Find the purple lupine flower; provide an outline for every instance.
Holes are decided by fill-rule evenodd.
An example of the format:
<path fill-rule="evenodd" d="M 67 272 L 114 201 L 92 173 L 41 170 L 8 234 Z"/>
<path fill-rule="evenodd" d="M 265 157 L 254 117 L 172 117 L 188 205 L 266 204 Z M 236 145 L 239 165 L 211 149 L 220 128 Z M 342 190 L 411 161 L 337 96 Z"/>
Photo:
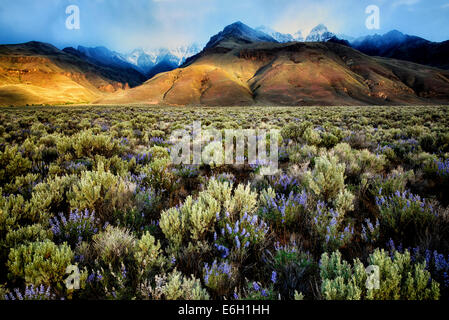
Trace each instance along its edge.
<path fill-rule="evenodd" d="M 275 284 L 277 280 L 277 273 L 274 271 L 273 270 L 271 277 L 271 282 Z"/>
<path fill-rule="evenodd" d="M 240 245 L 240 241 L 238 237 L 239 236 L 235 236 L 235 240 L 237 249 L 240 249 L 241 243 Z"/>
<path fill-rule="evenodd" d="M 254 282 L 253 283 L 253 288 L 255 291 L 259 291 L 260 289 L 260 287 L 258 283 Z"/>

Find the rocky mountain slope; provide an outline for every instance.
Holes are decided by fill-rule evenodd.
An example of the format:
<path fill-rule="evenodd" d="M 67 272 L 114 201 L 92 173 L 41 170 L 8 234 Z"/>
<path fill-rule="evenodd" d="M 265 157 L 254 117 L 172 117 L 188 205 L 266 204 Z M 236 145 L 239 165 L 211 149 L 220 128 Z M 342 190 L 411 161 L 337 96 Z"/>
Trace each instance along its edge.
<path fill-rule="evenodd" d="M 203 51 L 190 59 L 179 69 L 157 75 L 141 86 L 100 99 L 97 103 L 139 103 L 181 105 L 201 104 L 206 105 L 316 105 L 414 104 L 443 103 L 449 102 L 449 72 L 408 62 L 384 58 L 370 57 L 349 47 L 335 42 L 313 43 L 294 43 L 280 44 L 269 38 L 263 37 L 239 23 L 226 28 L 212 39 Z"/>
<path fill-rule="evenodd" d="M 131 78 L 120 69 L 104 67 L 91 63 L 73 53 L 62 51 L 51 45 L 38 42 L 30 42 L 25 44 L 13 45 L 0 45 L 0 105 L 52 104 L 79 103 L 86 103 L 100 98 L 106 94 L 129 88 L 129 82 L 133 79 L 135 85 L 141 84 L 145 79 L 137 73 L 136 78 Z"/>

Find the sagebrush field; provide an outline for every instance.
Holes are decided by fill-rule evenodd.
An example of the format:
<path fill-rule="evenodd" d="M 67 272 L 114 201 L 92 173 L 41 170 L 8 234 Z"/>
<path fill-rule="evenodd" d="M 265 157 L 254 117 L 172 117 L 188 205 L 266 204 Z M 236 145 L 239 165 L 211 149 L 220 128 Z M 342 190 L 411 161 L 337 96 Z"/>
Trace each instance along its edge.
<path fill-rule="evenodd" d="M 116 106 L 1 108 L 0 116 L 0 299 L 309 299 L 449 299 L 449 106 L 387 107 L 241 107 L 235 108 Z M 175 166 L 171 164 L 169 135 L 173 130 L 188 127 L 200 119 L 204 128 L 231 129 L 243 128 L 280 129 L 279 172 L 273 176 L 260 176 L 255 165 L 230 166 Z M 68 290 L 65 284 L 67 266 L 74 265 L 80 272 L 80 289 Z M 367 286 L 367 266 L 379 266 L 379 289 Z"/>

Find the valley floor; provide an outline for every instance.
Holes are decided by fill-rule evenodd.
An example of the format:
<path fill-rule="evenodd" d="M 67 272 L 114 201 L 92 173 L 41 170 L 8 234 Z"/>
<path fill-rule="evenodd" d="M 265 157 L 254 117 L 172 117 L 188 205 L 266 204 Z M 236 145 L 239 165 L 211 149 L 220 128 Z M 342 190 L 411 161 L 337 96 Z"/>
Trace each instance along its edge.
<path fill-rule="evenodd" d="M 449 106 L 364 107 L 171 107 L 120 105 L 113 106 L 18 107 L 0 108 L 0 299 L 181 299 L 334 300 L 341 299 L 394 300 L 449 299 Z M 190 134 L 196 120 L 201 122 L 202 130 L 215 129 L 222 133 L 227 129 L 280 130 L 268 138 L 270 145 L 277 141 L 279 169 L 272 175 L 262 175 L 262 164 L 224 165 L 213 163 L 198 165 L 175 165 L 172 160 L 176 145 L 170 138 L 173 131 L 181 129 Z M 66 272 L 68 267 L 73 271 L 71 277 Z"/>

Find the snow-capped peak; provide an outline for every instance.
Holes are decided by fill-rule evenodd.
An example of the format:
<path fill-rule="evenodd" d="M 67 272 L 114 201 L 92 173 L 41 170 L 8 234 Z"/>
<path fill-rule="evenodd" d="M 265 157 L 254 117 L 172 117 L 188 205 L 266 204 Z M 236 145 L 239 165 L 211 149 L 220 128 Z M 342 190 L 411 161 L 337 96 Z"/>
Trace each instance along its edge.
<path fill-rule="evenodd" d="M 230 40 L 234 41 L 253 42 L 278 42 L 268 34 L 264 32 L 254 29 L 239 21 L 225 27 L 222 31 L 215 35 L 211 37 L 205 48 L 211 48 L 220 45 L 224 41 Z"/>
<path fill-rule="evenodd" d="M 134 65 L 147 74 L 151 74 L 152 69 L 156 67 L 160 64 L 164 64 L 164 69 L 176 68 L 183 64 L 186 59 L 200 52 L 202 47 L 198 44 L 195 43 L 190 45 L 182 45 L 177 47 L 149 49 L 139 48 L 134 50 L 125 56 L 126 60 L 130 63 Z"/>
<path fill-rule="evenodd" d="M 303 34 L 301 30 L 299 30 L 293 34 L 286 34 L 278 32 L 269 27 L 263 26 L 258 27 L 256 30 L 264 33 L 270 36 L 279 42 L 283 43 L 288 42 L 295 41 L 304 42 L 302 41 L 313 42 L 325 42 L 329 40 L 335 36 L 335 34 L 329 31 L 327 27 L 323 24 L 320 24 L 313 28 L 309 34 L 305 39 Z"/>
<path fill-rule="evenodd" d="M 292 36 L 294 37 L 296 41 L 303 42 L 304 40 L 304 38 L 301 30 L 299 30 Z"/>
<path fill-rule="evenodd" d="M 335 34 L 329 31 L 325 25 L 324 24 L 320 24 L 318 25 L 312 29 L 308 36 L 307 35 L 306 41 L 311 42 L 325 42 L 329 40 L 335 36 Z"/>
<path fill-rule="evenodd" d="M 255 29 L 258 31 L 264 32 L 273 38 L 277 41 L 281 43 L 285 43 L 295 41 L 295 38 L 290 34 L 284 34 L 276 31 L 268 27 L 264 26 L 261 26 Z"/>

